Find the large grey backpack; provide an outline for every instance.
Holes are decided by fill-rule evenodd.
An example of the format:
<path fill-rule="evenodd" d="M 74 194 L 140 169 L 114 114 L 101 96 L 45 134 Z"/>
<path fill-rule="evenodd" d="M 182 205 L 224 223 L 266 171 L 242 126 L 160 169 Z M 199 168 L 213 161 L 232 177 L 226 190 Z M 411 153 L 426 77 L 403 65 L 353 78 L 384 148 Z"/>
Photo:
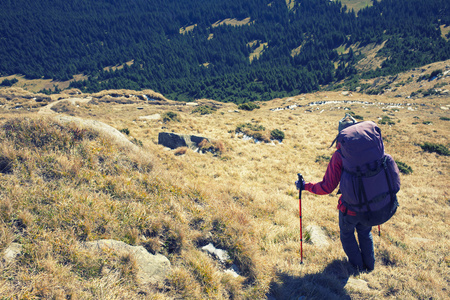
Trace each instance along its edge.
<path fill-rule="evenodd" d="M 340 151 L 343 161 L 343 170 L 340 182 L 340 190 L 342 194 L 342 200 L 347 209 L 356 212 L 358 218 L 361 223 L 368 226 L 380 225 L 390 219 L 396 212 L 398 205 L 396 194 L 400 189 L 400 181 L 399 170 L 393 158 L 384 152 L 384 146 L 380 129 L 373 121 L 363 121 L 355 124 L 341 130 L 337 138 L 337 142 L 340 143 Z"/>

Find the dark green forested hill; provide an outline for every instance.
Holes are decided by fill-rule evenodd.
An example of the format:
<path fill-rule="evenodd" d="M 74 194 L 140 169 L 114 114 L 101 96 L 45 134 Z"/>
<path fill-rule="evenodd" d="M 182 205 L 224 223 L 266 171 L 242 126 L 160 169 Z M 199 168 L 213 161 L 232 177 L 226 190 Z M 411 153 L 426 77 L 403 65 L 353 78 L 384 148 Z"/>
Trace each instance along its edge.
<path fill-rule="evenodd" d="M 356 13 L 349 10 L 339 2 L 326 0 L 298 0 L 289 8 L 284 0 L 73 0 L 1 0 L 0 5 L 0 75 L 23 74 L 29 78 L 50 78 L 67 81 L 75 74 L 83 73 L 89 76 L 89 81 L 73 82 L 72 86 L 88 91 L 117 88 L 140 89 L 149 88 L 175 99 L 188 100 L 205 97 L 225 101 L 240 102 L 271 99 L 276 97 L 317 90 L 319 86 L 354 76 L 367 77 L 397 73 L 412 67 L 450 58 L 450 42 L 441 35 L 440 25 L 450 25 L 450 4 L 448 0 L 382 0 Z M 358 75 L 354 66 L 362 56 L 357 53 L 339 54 L 335 49 L 342 45 L 380 43 L 387 41 L 380 55 L 387 57 L 380 69 Z M 227 18 L 242 20 L 248 18 L 248 24 L 241 26 L 211 25 Z M 104 68 L 131 61 L 131 65 L 115 71 Z M 251 53 L 260 46 L 263 50 L 260 56 L 250 60 Z M 193 30 L 180 35 L 180 29 L 192 26 Z"/>

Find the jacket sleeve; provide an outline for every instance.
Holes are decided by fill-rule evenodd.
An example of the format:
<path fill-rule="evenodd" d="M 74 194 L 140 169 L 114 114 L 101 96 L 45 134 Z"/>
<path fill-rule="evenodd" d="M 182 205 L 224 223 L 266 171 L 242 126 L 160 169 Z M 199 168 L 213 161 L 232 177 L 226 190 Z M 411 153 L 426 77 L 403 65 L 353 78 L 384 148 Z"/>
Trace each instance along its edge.
<path fill-rule="evenodd" d="M 335 151 L 329 163 L 325 174 L 321 182 L 315 183 L 310 182 L 305 184 L 305 190 L 318 195 L 323 195 L 330 194 L 338 185 L 340 181 L 342 170 L 342 159 L 341 155 L 339 151 Z"/>

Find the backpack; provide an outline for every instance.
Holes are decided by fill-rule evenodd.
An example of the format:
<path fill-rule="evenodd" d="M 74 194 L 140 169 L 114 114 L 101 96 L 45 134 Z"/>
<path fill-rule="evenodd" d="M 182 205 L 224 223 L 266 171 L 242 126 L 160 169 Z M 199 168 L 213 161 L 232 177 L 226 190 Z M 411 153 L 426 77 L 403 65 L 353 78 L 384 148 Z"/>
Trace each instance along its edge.
<path fill-rule="evenodd" d="M 355 212 L 360 223 L 367 226 L 374 226 L 382 224 L 390 219 L 395 213 L 398 206 L 398 202 L 396 194 L 400 189 L 400 181 L 399 170 L 393 158 L 384 152 L 384 146 L 380 129 L 373 121 L 365 121 L 357 123 L 342 130 L 338 135 L 337 140 L 340 144 L 340 151 L 343 162 L 343 170 L 340 182 L 341 199 L 347 209 Z"/>

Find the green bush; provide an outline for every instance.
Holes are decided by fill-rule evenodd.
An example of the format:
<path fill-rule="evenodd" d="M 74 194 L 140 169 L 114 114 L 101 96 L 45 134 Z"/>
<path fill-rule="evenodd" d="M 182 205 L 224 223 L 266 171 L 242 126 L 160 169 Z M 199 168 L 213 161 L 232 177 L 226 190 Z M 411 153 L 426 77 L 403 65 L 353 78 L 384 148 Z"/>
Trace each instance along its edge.
<path fill-rule="evenodd" d="M 396 163 L 398 167 L 400 172 L 404 174 L 411 174 L 413 172 L 412 168 L 405 163 L 404 163 L 400 161 L 395 160 Z"/>
<path fill-rule="evenodd" d="M 162 114 L 162 118 L 164 122 L 176 121 L 179 122 L 178 114 L 174 112 L 169 111 Z"/>
<path fill-rule="evenodd" d="M 358 115 L 352 111 L 349 111 L 349 114 L 354 118 L 358 120 L 363 120 L 364 118 L 363 116 L 359 115 Z"/>
<path fill-rule="evenodd" d="M 4 79 L 0 84 L 0 86 L 9 87 L 13 86 L 14 84 L 18 82 L 18 79 L 14 78 L 10 80 L 6 79 Z"/>
<path fill-rule="evenodd" d="M 119 130 L 120 132 L 125 134 L 128 135 L 130 134 L 130 132 L 128 128 L 124 128 Z"/>
<path fill-rule="evenodd" d="M 450 121 L 450 118 L 448 117 L 447 117 L 443 116 L 445 117 L 440 117 L 440 120 L 449 121 Z"/>
<path fill-rule="evenodd" d="M 383 116 L 381 120 L 378 121 L 379 124 L 386 125 L 386 124 L 389 125 L 395 125 L 395 122 L 388 116 Z"/>
<path fill-rule="evenodd" d="M 238 106 L 238 109 L 244 110 L 251 111 L 255 109 L 259 109 L 260 107 L 260 106 L 254 103 L 250 102 L 246 103 L 243 103 Z"/>
<path fill-rule="evenodd" d="M 331 157 L 327 155 L 319 155 L 318 157 L 317 155 L 315 162 L 318 163 L 328 163 L 331 159 Z"/>
<path fill-rule="evenodd" d="M 200 106 L 199 106 L 192 110 L 192 113 L 199 113 L 201 115 L 211 114 L 216 110 L 215 108 L 204 105 Z"/>
<path fill-rule="evenodd" d="M 256 125 L 249 123 L 246 123 L 238 125 L 235 131 L 236 133 L 240 133 L 240 132 L 257 140 L 266 142 L 270 142 L 270 137 L 269 133 L 266 133 L 265 130 L 266 130 L 264 126 L 260 125 Z"/>
<path fill-rule="evenodd" d="M 241 132 L 245 133 L 246 129 L 253 131 L 264 131 L 265 129 L 265 127 L 261 125 L 256 125 L 249 123 L 246 123 L 238 125 L 235 131 L 236 132 Z"/>
<path fill-rule="evenodd" d="M 449 156 L 450 156 L 450 152 L 448 148 L 444 145 L 435 143 L 430 143 L 426 142 L 418 145 L 423 149 L 423 150 L 432 153 L 436 153 L 440 155 Z"/>
<path fill-rule="evenodd" d="M 276 129 L 271 131 L 271 139 L 277 140 L 281 142 L 285 137 L 285 135 L 283 131 Z"/>
<path fill-rule="evenodd" d="M 134 137 L 131 141 L 132 143 L 138 146 L 143 147 L 143 145 L 142 141 L 135 138 Z"/>

